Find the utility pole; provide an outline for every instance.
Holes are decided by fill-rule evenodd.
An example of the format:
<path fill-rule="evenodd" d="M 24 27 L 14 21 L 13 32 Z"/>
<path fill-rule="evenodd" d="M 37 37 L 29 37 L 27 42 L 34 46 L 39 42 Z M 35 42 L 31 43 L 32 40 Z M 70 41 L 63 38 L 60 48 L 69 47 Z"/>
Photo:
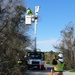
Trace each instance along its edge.
<path fill-rule="evenodd" d="M 31 25 L 32 23 L 34 23 L 34 52 L 36 52 L 37 51 L 37 48 L 36 48 L 36 32 L 37 32 L 37 26 L 36 26 L 38 21 L 38 12 L 39 12 L 39 6 L 35 6 L 35 14 L 30 13 L 31 11 L 30 9 L 28 9 L 29 12 L 28 12 L 28 14 L 25 15 L 25 25 Z M 30 14 L 29 13 L 30 13 Z"/>

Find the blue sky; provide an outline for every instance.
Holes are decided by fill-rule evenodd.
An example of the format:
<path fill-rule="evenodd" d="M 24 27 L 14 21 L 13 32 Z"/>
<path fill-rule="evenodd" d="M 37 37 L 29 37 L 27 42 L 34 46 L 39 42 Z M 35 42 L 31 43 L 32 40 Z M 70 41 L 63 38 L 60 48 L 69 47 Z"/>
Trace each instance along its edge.
<path fill-rule="evenodd" d="M 57 50 L 53 48 L 53 45 L 57 45 L 59 43 L 59 39 L 61 39 L 60 31 L 63 29 L 64 29 L 65 25 L 69 23 L 71 20 L 74 24 L 75 22 L 75 0 L 23 0 L 25 1 L 25 5 L 26 7 L 30 7 L 33 12 L 34 12 L 34 7 L 36 6 L 40 6 L 39 15 L 39 21 L 37 25 L 37 48 L 41 49 L 41 51 L 46 51 L 44 52 L 48 51 L 52 50 L 55 51 Z M 31 34 L 32 36 L 34 35 L 32 34 Z"/>

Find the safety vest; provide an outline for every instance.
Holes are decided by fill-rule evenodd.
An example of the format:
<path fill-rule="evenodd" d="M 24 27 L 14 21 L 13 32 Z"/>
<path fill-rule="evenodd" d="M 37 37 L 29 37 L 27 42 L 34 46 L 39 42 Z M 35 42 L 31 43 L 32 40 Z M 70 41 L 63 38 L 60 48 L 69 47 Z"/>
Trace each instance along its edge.
<path fill-rule="evenodd" d="M 32 11 L 29 9 L 28 9 L 26 14 L 28 15 L 32 15 Z"/>
<path fill-rule="evenodd" d="M 62 63 L 57 60 L 57 65 L 54 66 L 54 71 L 63 71 L 64 65 L 64 63 Z"/>
<path fill-rule="evenodd" d="M 20 60 L 19 59 L 17 63 L 20 64 L 23 62 Z"/>

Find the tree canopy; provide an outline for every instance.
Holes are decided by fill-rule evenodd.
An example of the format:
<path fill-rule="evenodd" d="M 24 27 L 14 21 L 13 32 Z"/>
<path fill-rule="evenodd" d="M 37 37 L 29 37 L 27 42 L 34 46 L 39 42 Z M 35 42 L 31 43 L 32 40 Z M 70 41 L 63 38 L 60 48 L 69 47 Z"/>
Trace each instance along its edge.
<path fill-rule="evenodd" d="M 17 60 L 22 56 L 25 54 L 26 47 L 29 47 L 30 45 L 30 37 L 27 33 L 29 29 L 29 28 L 25 26 L 25 21 L 24 16 L 25 18 L 24 14 L 25 15 L 26 8 L 24 7 L 23 0 L 0 0 L 0 75 L 18 75 L 16 74 L 20 75 L 22 72 L 23 74 L 22 70 L 21 66 L 22 68 L 22 66 L 17 65 Z"/>
<path fill-rule="evenodd" d="M 75 32 L 74 34 L 75 29 L 74 24 L 71 22 L 69 22 L 61 32 L 61 37 L 62 37 L 60 42 L 58 46 L 57 44 L 55 47 L 56 48 L 62 52 L 64 56 L 65 63 L 65 67 L 68 68 L 74 68 L 75 70 L 75 63 L 74 65 L 75 61 Z"/>

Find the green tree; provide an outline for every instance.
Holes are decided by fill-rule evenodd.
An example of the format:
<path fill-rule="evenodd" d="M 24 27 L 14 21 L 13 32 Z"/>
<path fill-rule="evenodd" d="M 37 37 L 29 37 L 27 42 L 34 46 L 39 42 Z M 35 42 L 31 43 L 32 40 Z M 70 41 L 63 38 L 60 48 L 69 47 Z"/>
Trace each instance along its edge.
<path fill-rule="evenodd" d="M 19 57 L 23 56 L 25 53 L 26 47 L 29 47 L 30 45 L 30 38 L 27 33 L 27 32 L 29 29 L 29 28 L 25 26 L 24 21 L 25 23 L 24 16 L 26 10 L 24 6 L 22 5 L 24 5 L 22 0 L 0 0 L 0 75 L 22 75 L 23 73 L 24 71 L 25 73 L 26 67 L 27 66 L 19 66 L 17 63 L 17 59 L 18 61 Z"/>
<path fill-rule="evenodd" d="M 75 68 L 75 64 L 74 66 L 75 60 L 75 39 L 74 34 L 75 36 L 74 32 L 75 28 L 74 30 L 74 25 L 71 21 L 70 23 L 68 23 L 66 27 L 61 31 L 62 38 L 60 44 L 57 46 L 55 47 L 58 49 L 63 53 L 65 61 L 65 64 L 66 68 Z"/>

